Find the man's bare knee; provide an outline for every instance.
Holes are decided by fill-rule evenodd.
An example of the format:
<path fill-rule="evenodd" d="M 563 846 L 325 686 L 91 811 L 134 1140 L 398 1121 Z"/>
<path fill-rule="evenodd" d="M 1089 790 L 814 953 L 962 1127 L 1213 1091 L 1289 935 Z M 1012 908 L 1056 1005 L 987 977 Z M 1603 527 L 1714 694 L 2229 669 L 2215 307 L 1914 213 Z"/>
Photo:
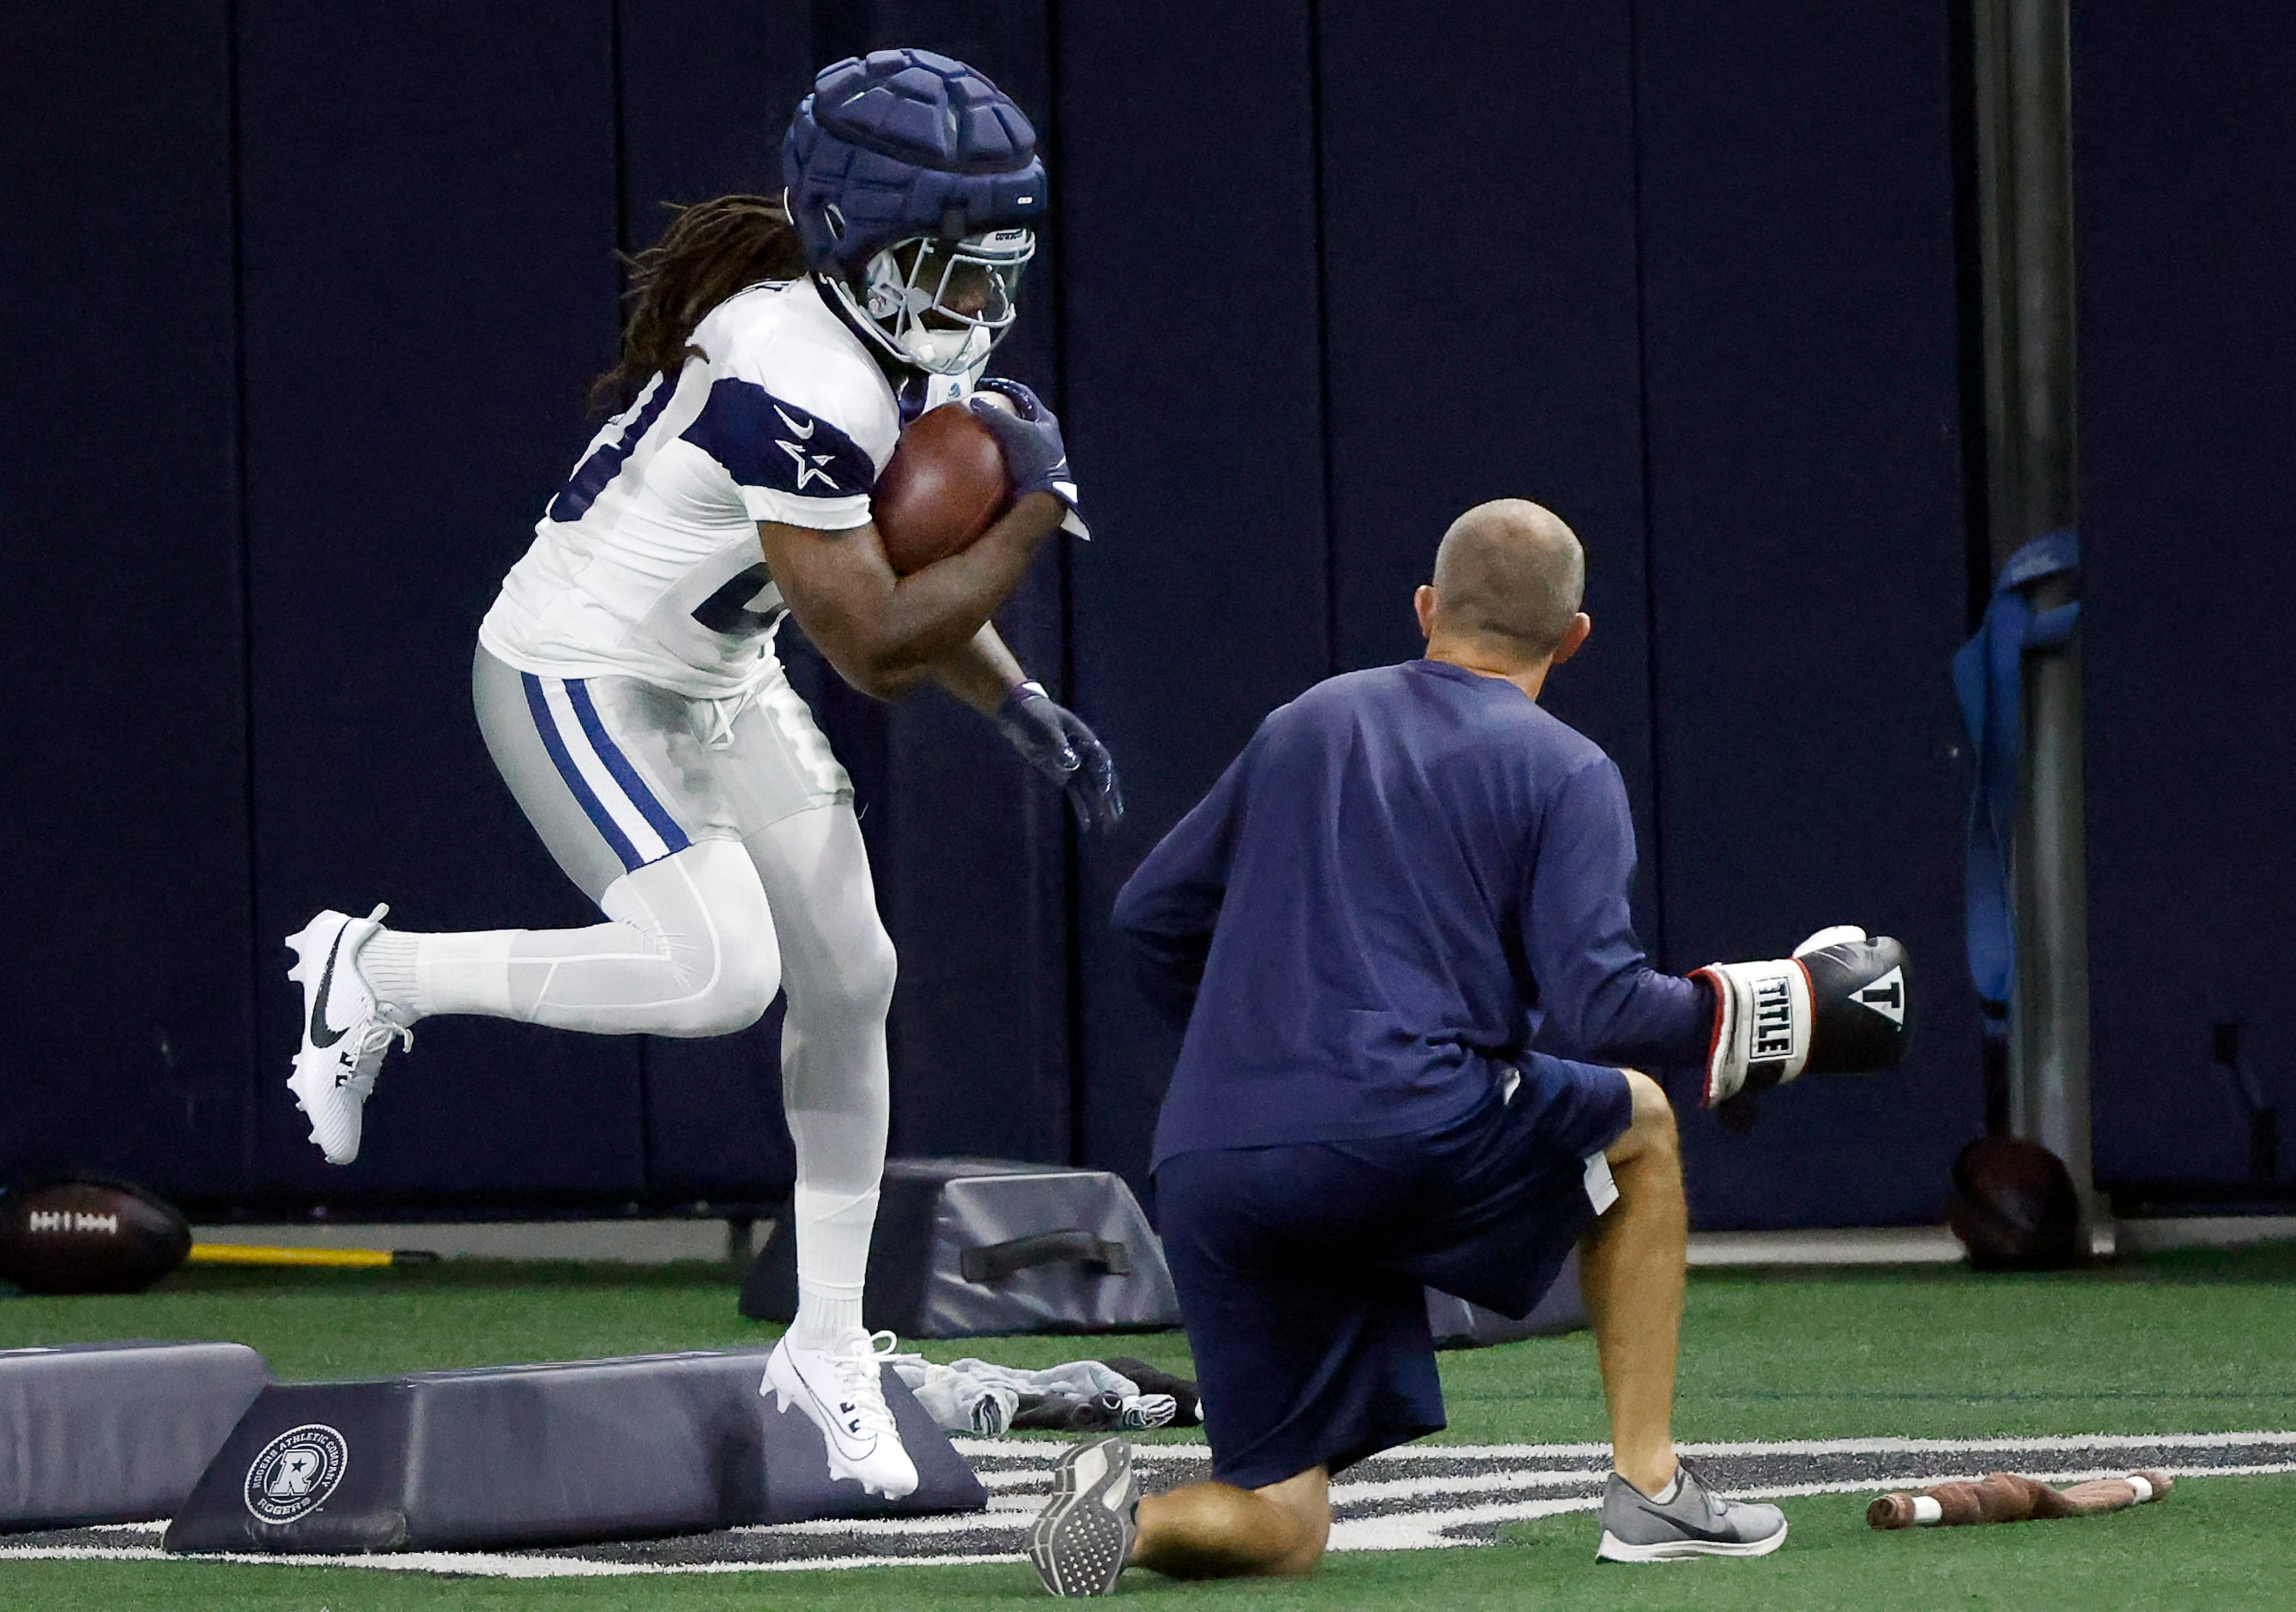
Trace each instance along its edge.
<path fill-rule="evenodd" d="M 1657 1082 L 1638 1070 L 1621 1070 L 1628 1084 L 1632 1106 L 1628 1129 L 1604 1153 L 1612 1164 L 1620 1164 L 1648 1154 L 1662 1152 L 1670 1155 L 1678 1152 L 1677 1127 L 1672 1105 Z"/>
<path fill-rule="evenodd" d="M 1253 1492 L 1280 1508 L 1291 1523 L 1293 1536 L 1290 1549 L 1266 1570 L 1274 1575 L 1300 1576 L 1314 1570 L 1326 1550 L 1331 1523 L 1327 1470 L 1320 1466 Z"/>
<path fill-rule="evenodd" d="M 1192 1579 L 1260 1575 L 1299 1575 L 1312 1572 L 1324 1552 L 1330 1525 L 1327 1473 L 1319 1466 L 1273 1485 L 1249 1491 L 1218 1482 L 1198 1483 L 1143 1498 L 1138 1516 L 1140 1530 L 1133 1558 L 1137 1565 L 1177 1578 Z"/>

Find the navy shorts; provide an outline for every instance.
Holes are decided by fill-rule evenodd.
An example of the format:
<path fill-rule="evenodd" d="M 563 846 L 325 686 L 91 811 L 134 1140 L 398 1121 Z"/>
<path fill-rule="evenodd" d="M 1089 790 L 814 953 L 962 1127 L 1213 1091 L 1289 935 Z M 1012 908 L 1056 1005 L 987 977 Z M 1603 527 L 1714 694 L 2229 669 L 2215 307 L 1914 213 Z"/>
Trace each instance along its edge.
<path fill-rule="evenodd" d="M 1533 1308 L 1595 1215 L 1586 1163 L 1621 1136 L 1631 1116 L 1631 1091 L 1620 1070 L 1531 1055 L 1510 1098 L 1496 1093 L 1462 1119 L 1431 1131 L 1370 1139 L 1200 1151 L 1165 1159 L 1154 1175 L 1158 1219 L 1194 1358 L 1217 1478 L 1248 1489 L 1277 1483 L 1320 1464 L 1334 1473 L 1369 1455 L 1444 1427 L 1445 1419 L 1423 1290 L 1428 1285 L 1515 1317 Z"/>

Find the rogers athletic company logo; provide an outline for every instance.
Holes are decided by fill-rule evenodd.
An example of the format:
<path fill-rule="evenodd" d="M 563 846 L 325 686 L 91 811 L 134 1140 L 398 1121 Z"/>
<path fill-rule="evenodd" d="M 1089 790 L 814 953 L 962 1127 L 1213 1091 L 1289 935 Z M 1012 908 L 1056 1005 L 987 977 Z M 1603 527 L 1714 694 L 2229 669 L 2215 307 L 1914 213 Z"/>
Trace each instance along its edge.
<path fill-rule="evenodd" d="M 283 1433 L 264 1447 L 249 1468 L 243 1487 L 245 1505 L 257 1520 L 278 1525 L 295 1521 L 320 1507 L 339 1485 L 347 1467 L 348 1443 L 340 1431 L 323 1424 L 307 1424 Z"/>
<path fill-rule="evenodd" d="M 1756 983 L 1754 1027 L 1750 1060 L 1756 1061 L 1787 1058 L 1792 1055 L 1792 1007 L 1789 980 L 1782 974 Z"/>

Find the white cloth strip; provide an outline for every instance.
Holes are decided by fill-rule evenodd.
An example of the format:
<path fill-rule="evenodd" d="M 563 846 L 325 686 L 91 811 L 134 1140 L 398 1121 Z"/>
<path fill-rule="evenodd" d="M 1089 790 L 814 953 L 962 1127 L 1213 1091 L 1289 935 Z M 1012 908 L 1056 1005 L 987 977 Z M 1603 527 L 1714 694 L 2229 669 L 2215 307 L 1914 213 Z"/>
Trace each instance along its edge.
<path fill-rule="evenodd" d="M 1595 1213 L 1602 1216 L 1619 1199 L 1620 1193 L 1605 1155 L 1597 1153 L 1586 1157 L 1583 1177 L 1584 1187 Z"/>

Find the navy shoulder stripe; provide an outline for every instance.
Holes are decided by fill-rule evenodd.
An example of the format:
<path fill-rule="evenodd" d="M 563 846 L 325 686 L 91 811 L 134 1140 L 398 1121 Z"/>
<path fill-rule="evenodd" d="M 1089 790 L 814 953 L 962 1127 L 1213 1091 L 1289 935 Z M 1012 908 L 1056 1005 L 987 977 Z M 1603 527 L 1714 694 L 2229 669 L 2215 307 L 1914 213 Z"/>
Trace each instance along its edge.
<path fill-rule="evenodd" d="M 613 440 L 588 455 L 547 506 L 546 518 L 556 522 L 577 522 L 586 513 L 598 495 L 614 479 L 636 446 L 657 420 L 676 391 L 675 378 L 659 371 L 650 385 L 652 390 L 642 407 L 630 415 Z"/>
<path fill-rule="evenodd" d="M 870 492 L 876 476 L 873 463 L 866 453 L 837 426 L 796 406 L 781 401 L 753 382 L 726 377 L 716 382 L 696 420 L 681 434 L 723 465 L 737 483 L 813 498 L 833 498 Z"/>

